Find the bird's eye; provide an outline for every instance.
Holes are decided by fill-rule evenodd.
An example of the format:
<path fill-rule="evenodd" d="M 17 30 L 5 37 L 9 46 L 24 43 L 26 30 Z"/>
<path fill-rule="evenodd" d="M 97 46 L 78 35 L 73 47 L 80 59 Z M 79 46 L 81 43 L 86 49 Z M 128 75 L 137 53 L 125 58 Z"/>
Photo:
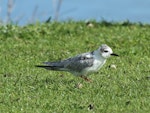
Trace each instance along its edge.
<path fill-rule="evenodd" d="M 104 52 L 109 52 L 106 50 L 104 50 Z"/>

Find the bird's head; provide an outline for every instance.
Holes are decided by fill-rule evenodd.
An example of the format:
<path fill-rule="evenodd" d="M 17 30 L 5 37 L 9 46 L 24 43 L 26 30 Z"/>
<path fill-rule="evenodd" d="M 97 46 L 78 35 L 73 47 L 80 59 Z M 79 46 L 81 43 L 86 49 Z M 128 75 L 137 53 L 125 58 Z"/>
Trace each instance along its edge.
<path fill-rule="evenodd" d="M 98 50 L 99 50 L 102 57 L 105 58 L 109 58 L 111 56 L 119 56 L 117 54 L 113 53 L 112 49 L 108 46 L 106 44 L 102 44 L 99 48 Z"/>

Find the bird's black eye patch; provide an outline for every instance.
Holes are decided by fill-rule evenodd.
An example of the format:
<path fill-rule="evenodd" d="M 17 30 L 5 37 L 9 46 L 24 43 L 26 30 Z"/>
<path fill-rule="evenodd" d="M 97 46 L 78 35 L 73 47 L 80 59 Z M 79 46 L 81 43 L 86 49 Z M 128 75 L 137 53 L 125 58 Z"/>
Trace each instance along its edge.
<path fill-rule="evenodd" d="M 104 50 L 104 52 L 109 52 L 106 50 Z"/>

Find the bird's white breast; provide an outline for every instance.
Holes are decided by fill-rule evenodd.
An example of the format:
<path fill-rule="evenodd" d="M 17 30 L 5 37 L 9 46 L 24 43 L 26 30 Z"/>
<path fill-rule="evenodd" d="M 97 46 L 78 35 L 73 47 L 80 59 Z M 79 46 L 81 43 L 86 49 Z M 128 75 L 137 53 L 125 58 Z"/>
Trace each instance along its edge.
<path fill-rule="evenodd" d="M 105 64 L 106 60 L 102 59 L 99 59 L 95 58 L 95 59 L 92 66 L 90 67 L 85 68 L 82 73 L 85 75 L 87 75 L 91 73 L 96 72 Z"/>

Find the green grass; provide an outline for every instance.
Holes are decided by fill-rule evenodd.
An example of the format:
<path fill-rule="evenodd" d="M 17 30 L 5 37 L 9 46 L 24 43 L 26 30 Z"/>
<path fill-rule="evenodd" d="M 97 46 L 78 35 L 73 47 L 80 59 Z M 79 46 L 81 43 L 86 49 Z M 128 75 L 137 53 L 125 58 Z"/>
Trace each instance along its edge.
<path fill-rule="evenodd" d="M 22 27 L 12 25 L 0 26 L 0 113 L 49 113 L 53 112 L 58 113 L 92 113 L 90 112 L 99 113 L 148 113 L 150 110 L 150 30 L 150 25 L 135 24 L 131 24 L 127 22 L 123 23 L 111 23 L 103 22 L 101 23 L 93 22 L 94 27 L 89 27 L 83 22 L 74 22 L 70 21 L 60 23 L 54 22 L 47 24 L 38 23 L 35 25 L 29 25 Z M 91 51 L 96 49 L 103 43 L 107 44 L 112 48 L 114 52 L 120 55 L 120 57 L 113 57 L 109 58 L 104 66 L 96 73 L 89 76 L 93 81 L 92 83 L 88 83 L 80 78 L 73 76 L 69 73 L 65 72 L 61 72 L 49 71 L 34 67 L 34 65 L 40 64 L 44 61 L 53 61 L 67 58 L 83 52 Z M 109 68 L 110 64 L 114 64 L 118 67 L 115 69 Z M 80 82 L 83 86 L 82 88 L 78 88 L 74 87 Z M 95 106 L 89 111 L 89 105 Z"/>

